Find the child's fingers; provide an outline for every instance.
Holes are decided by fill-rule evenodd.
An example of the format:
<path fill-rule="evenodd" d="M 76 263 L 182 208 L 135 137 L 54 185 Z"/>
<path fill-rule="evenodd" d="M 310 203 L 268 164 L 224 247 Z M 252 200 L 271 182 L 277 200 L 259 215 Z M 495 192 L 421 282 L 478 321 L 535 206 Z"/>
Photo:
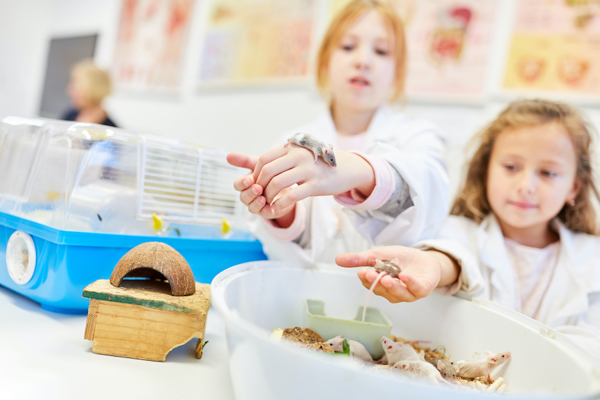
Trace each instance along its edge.
<path fill-rule="evenodd" d="M 287 192 L 290 187 L 299 182 L 302 178 L 303 172 L 296 168 L 293 168 L 280 173 L 278 175 L 271 179 L 267 186 L 263 186 L 264 188 L 264 194 L 268 201 L 270 205 L 276 198 L 280 199 Z M 264 168 L 267 169 L 270 165 Z"/>
<path fill-rule="evenodd" d="M 239 177 L 234 180 L 234 189 L 238 191 L 242 191 L 247 189 L 255 183 L 254 179 L 251 174 L 249 174 Z"/>
<path fill-rule="evenodd" d="M 255 200 L 257 196 L 261 195 L 262 193 L 262 188 L 258 185 L 254 185 L 248 189 L 244 190 L 240 193 L 240 201 L 247 206 Z"/>
<path fill-rule="evenodd" d="M 260 173 L 264 166 L 285 155 L 288 151 L 288 149 L 281 146 L 279 146 L 267 152 L 262 154 L 258 159 L 253 171 L 253 177 L 256 183 L 258 179 Z"/>
<path fill-rule="evenodd" d="M 254 170 L 256 164 L 259 157 L 249 155 L 242 153 L 231 153 L 226 156 L 228 163 L 234 166 Z"/>
<path fill-rule="evenodd" d="M 280 198 L 272 205 L 276 210 L 286 208 L 292 206 L 298 202 L 305 199 L 310 196 L 313 192 L 314 185 L 310 183 L 305 183 L 289 190 Z"/>
<path fill-rule="evenodd" d="M 397 279 L 390 276 L 385 276 L 380 280 L 381 290 L 386 292 L 388 294 L 387 299 L 395 303 L 400 302 L 411 302 L 417 300 L 417 297 L 412 293 L 411 293 L 403 282 Z"/>
<path fill-rule="evenodd" d="M 408 302 L 414 301 L 418 298 L 414 294 L 409 291 L 405 284 L 397 279 L 387 275 L 382 277 L 378 284 L 374 289 L 373 293 L 377 295 L 385 298 L 394 303 L 401 302 L 401 301 Z M 379 273 L 375 270 L 369 269 L 360 269 L 357 274 L 362 283 L 365 288 L 370 289 L 373 283 L 376 279 Z"/>
<path fill-rule="evenodd" d="M 290 212 L 294 209 L 294 206 L 283 209 L 281 209 L 273 210 L 269 204 L 267 203 L 260 213 L 260 215 L 267 219 L 275 219 L 284 216 Z"/>
<path fill-rule="evenodd" d="M 355 267 L 374 266 L 376 262 L 376 259 L 383 260 L 390 260 L 396 258 L 400 259 L 401 267 L 404 268 L 408 264 L 410 253 L 415 250 L 401 246 L 386 246 L 384 247 L 378 248 L 362 252 L 354 253 L 342 253 L 336 257 L 335 261 L 339 266 L 349 268 Z"/>
<path fill-rule="evenodd" d="M 336 256 L 335 260 L 336 264 L 342 267 L 349 268 L 358 267 L 371 266 L 375 264 L 375 260 L 367 250 L 366 252 L 352 253 L 343 253 Z"/>
<path fill-rule="evenodd" d="M 258 196 L 257 198 L 248 205 L 248 209 L 251 213 L 255 214 L 259 214 L 266 204 L 266 200 L 265 200 L 264 196 Z"/>
<path fill-rule="evenodd" d="M 431 290 L 424 284 L 418 279 L 410 275 L 404 274 L 406 275 L 400 274 L 399 278 L 406 286 L 409 292 L 417 299 L 425 297 L 430 294 Z"/>
<path fill-rule="evenodd" d="M 296 165 L 294 157 L 286 156 L 282 156 L 263 166 L 260 172 L 256 182 L 260 185 L 265 188 L 274 180 L 276 181 L 279 180 L 280 175 L 288 171 L 293 169 Z M 295 176 L 299 176 L 297 172 Z M 293 182 L 288 186 L 297 182 Z"/>

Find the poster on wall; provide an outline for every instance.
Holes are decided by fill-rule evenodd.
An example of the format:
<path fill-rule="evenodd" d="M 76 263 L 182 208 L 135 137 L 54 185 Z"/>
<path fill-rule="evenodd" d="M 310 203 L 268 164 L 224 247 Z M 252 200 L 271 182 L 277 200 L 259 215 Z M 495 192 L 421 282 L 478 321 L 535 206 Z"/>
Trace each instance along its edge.
<path fill-rule="evenodd" d="M 318 10 L 318 0 L 211 0 L 208 21 L 202 40 L 201 59 L 197 77 L 198 87 L 246 86 L 244 85 L 306 83 L 309 72 L 310 57 L 314 40 L 314 33 Z"/>
<path fill-rule="evenodd" d="M 486 82 L 490 59 L 497 6 L 497 0 L 389 0 L 402 19 L 405 27 L 408 56 L 407 75 L 405 91 L 408 99 L 478 102 L 483 100 L 486 94 Z M 335 15 L 350 0 L 331 0 L 331 15 Z"/>
<path fill-rule="evenodd" d="M 180 84 L 185 40 L 189 28 L 194 0 L 123 0 L 113 67 L 113 77 L 116 88 L 121 91 L 144 93 L 176 93 Z"/>
<path fill-rule="evenodd" d="M 522 91 L 567 92 L 585 97 L 600 96 L 600 2 L 595 0 L 521 0 L 518 4 L 513 34 L 505 69 L 503 88 L 509 91 Z"/>

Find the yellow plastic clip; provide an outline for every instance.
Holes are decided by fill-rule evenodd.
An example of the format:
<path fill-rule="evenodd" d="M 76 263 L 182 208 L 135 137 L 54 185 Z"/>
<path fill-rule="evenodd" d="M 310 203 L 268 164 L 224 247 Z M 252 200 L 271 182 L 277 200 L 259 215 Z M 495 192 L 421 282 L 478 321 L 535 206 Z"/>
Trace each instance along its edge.
<path fill-rule="evenodd" d="M 230 231 L 231 227 L 231 225 L 227 219 L 223 218 L 221 226 L 221 232 L 222 234 L 226 234 Z"/>
<path fill-rule="evenodd" d="M 156 213 L 153 213 L 152 216 L 152 227 L 155 231 L 159 231 L 163 226 L 163 220 L 159 217 L 158 217 Z"/>

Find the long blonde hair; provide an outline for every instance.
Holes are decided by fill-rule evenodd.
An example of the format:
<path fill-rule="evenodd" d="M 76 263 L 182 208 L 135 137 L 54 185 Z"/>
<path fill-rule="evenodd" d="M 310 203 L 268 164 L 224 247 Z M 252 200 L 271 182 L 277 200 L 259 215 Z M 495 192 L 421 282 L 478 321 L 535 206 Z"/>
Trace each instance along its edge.
<path fill-rule="evenodd" d="M 339 44 L 346 32 L 359 17 L 372 10 L 378 11 L 383 18 L 391 38 L 393 38 L 393 47 L 392 55 L 395 59 L 396 64 L 393 89 L 390 100 L 396 100 L 403 94 L 406 72 L 406 45 L 404 27 L 397 13 L 389 4 L 376 0 L 353 0 L 339 12 L 330 25 L 321 43 L 316 59 L 317 86 L 325 97 L 329 97 L 329 81 L 328 76 L 330 59 L 334 50 Z"/>
<path fill-rule="evenodd" d="M 511 103 L 496 119 L 482 130 L 475 138 L 479 146 L 469 164 L 465 181 L 455 200 L 451 210 L 452 215 L 464 216 L 480 223 L 492 210 L 486 195 L 486 187 L 489 163 L 495 140 L 501 132 L 506 130 L 555 122 L 561 124 L 569 135 L 573 143 L 577 159 L 576 178 L 582 186 L 572 206 L 565 204 L 558 214 L 559 218 L 570 231 L 592 234 L 598 234 L 597 228 L 596 213 L 591 201 L 593 196 L 600 201 L 600 196 L 594 181 L 594 175 L 591 157 L 591 149 L 593 129 L 583 118 L 578 111 L 566 104 L 544 100 L 520 100 Z"/>

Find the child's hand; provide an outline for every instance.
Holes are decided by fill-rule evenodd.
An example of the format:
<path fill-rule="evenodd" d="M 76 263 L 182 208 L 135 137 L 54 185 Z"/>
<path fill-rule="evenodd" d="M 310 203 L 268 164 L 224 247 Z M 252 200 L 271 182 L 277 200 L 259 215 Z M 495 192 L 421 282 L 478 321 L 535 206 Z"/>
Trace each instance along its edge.
<path fill-rule="evenodd" d="M 366 196 L 370 195 L 375 185 L 375 179 L 373 170 L 370 164 L 361 157 L 355 154 L 339 150 L 335 151 L 337 167 L 331 167 L 320 158 L 316 165 L 313 153 L 307 149 L 292 145 L 277 147 L 259 157 L 254 169 L 253 177 L 256 184 L 264 188 L 263 195 L 269 205 L 275 198 L 277 200 L 272 207 L 277 211 L 290 208 L 297 202 L 311 196 L 334 195 L 340 194 L 356 188 Z M 298 183 L 298 186 L 286 192 L 283 191 Z"/>
<path fill-rule="evenodd" d="M 258 214 L 268 219 L 274 219 L 279 218 L 288 214 L 295 209 L 295 205 L 273 212 L 262 193 L 263 189 L 260 185 L 254 184 L 254 180 L 252 173 L 239 177 L 234 182 L 234 188 L 240 192 L 240 199 L 244 205 L 246 205 L 251 213 Z M 240 153 L 231 153 L 227 155 L 227 160 L 230 164 L 235 166 L 254 170 L 258 158 Z"/>
<path fill-rule="evenodd" d="M 399 259 L 402 271 L 396 279 L 388 275 L 382 277 L 374 291 L 376 295 L 382 296 L 392 303 L 405 302 L 411 302 L 428 296 L 440 283 L 442 272 L 442 263 L 437 253 L 400 246 L 387 246 L 359 253 L 346 253 L 338 255 L 335 260 L 338 265 L 345 267 L 374 266 L 376 259 L 382 260 Z M 375 270 L 363 268 L 358 271 L 358 276 L 365 287 L 369 290 L 379 273 Z"/>

